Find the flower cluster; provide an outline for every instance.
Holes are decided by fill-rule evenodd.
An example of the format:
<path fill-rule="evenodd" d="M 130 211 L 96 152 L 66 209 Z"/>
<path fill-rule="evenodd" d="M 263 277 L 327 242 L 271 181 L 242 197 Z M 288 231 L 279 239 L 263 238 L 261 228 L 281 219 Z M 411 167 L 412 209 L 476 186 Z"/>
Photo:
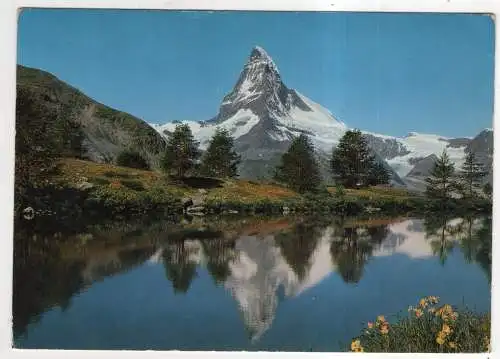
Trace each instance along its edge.
<path fill-rule="evenodd" d="M 109 186 L 112 188 L 116 188 L 114 189 L 118 188 L 122 187 L 122 186 L 120 182 L 121 181 L 115 180 L 111 182 Z"/>
<path fill-rule="evenodd" d="M 439 345 L 443 345 L 449 337 L 453 331 L 449 325 L 445 323 L 443 323 L 442 328 L 438 333 L 437 338 L 436 336 L 436 341 Z"/>
<path fill-rule="evenodd" d="M 407 350 L 413 352 L 420 350 L 427 351 L 431 349 L 437 352 L 468 352 L 491 351 L 491 345 L 489 336 L 490 330 L 490 321 L 489 316 L 482 316 L 465 311 L 459 315 L 450 304 L 439 304 L 439 297 L 429 296 L 419 300 L 416 306 L 410 306 L 408 310 L 410 314 L 408 318 L 403 318 L 389 326 L 384 316 L 378 316 L 375 322 L 368 322 L 360 337 L 356 338 L 351 344 L 351 351 L 360 352 L 385 352 Z"/>
<path fill-rule="evenodd" d="M 351 351 L 356 352 L 363 352 L 364 350 L 359 339 L 355 339 L 357 340 L 352 341 L 351 346 Z"/>
<path fill-rule="evenodd" d="M 434 296 L 428 296 L 430 297 L 421 298 L 416 308 L 410 306 L 408 310 L 415 313 L 416 318 L 422 317 L 426 308 L 427 312 L 433 315 L 437 318 L 442 318 L 442 326 L 436 337 L 436 342 L 440 345 L 444 345 L 446 342 L 450 349 L 456 349 L 457 347 L 456 343 L 449 340 L 453 330 L 450 325 L 458 318 L 458 313 L 454 312 L 452 307 L 448 304 L 442 306 L 437 309 L 434 305 L 439 303 L 439 298 Z"/>
<path fill-rule="evenodd" d="M 446 304 L 445 304 L 435 312 L 436 317 L 440 317 L 446 322 L 450 322 L 455 321 L 458 317 L 458 313 L 453 311 L 452 307 L 450 305 Z"/>

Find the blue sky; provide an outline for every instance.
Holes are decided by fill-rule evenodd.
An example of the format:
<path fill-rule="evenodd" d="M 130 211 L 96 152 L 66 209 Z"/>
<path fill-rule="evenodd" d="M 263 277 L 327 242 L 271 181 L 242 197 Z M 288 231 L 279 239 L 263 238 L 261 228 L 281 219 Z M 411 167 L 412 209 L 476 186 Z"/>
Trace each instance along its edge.
<path fill-rule="evenodd" d="M 223 96 L 232 89 L 253 46 L 263 46 L 277 64 L 285 84 L 324 106 L 349 126 L 394 136 L 405 136 L 408 132 L 435 133 L 445 136 L 473 136 L 486 127 L 493 127 L 494 24 L 490 17 L 478 15 L 336 13 L 188 12 L 110 10 L 43 10 L 24 10 L 19 19 L 18 63 L 48 71 L 81 90 L 98 101 L 154 123 L 163 123 L 174 120 L 206 120 L 216 115 Z"/>

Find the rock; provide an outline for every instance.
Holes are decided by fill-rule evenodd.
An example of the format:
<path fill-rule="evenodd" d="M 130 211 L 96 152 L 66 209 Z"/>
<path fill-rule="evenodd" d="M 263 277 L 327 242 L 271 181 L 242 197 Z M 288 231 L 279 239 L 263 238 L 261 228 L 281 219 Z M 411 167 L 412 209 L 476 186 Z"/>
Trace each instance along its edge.
<path fill-rule="evenodd" d="M 35 211 L 32 207 L 28 207 L 23 210 L 23 217 L 28 220 L 32 220 L 35 216 Z"/>
<path fill-rule="evenodd" d="M 367 207 L 366 206 L 365 211 L 369 213 L 377 212 L 381 210 L 381 208 L 375 207 Z"/>
<path fill-rule="evenodd" d="M 190 207 L 194 205 L 193 200 L 190 198 L 183 198 L 182 201 L 182 205 L 185 212 L 189 207 Z"/>
<path fill-rule="evenodd" d="M 87 190 L 93 188 L 94 186 L 93 184 L 86 181 L 82 181 L 84 182 L 80 182 L 76 187 L 81 190 Z"/>
<path fill-rule="evenodd" d="M 191 215 L 205 215 L 205 207 L 200 206 L 198 207 L 191 207 L 187 209 L 187 213 Z"/>

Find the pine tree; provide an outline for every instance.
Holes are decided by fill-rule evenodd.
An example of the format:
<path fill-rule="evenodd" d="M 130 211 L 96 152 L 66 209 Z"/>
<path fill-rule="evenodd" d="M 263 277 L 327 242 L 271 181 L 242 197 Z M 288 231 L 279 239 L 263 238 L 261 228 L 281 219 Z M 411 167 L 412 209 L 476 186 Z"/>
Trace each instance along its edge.
<path fill-rule="evenodd" d="M 197 159 L 202 155 L 198 147 L 198 142 L 195 141 L 189 126 L 185 124 L 178 124 L 174 131 L 168 139 L 165 152 L 161 162 L 161 166 L 166 173 L 175 173 L 179 179 L 180 178 L 184 177 L 187 172 L 195 167 Z"/>
<path fill-rule="evenodd" d="M 491 198 L 493 190 L 491 185 L 488 181 L 483 187 L 483 193 L 489 198 Z"/>
<path fill-rule="evenodd" d="M 453 190 L 456 188 L 454 178 L 454 165 L 451 161 L 445 149 L 442 154 L 435 162 L 434 166 L 430 172 L 430 176 L 426 180 L 427 185 L 426 192 L 427 196 L 439 198 L 444 199 L 449 198 Z"/>
<path fill-rule="evenodd" d="M 483 177 L 487 175 L 484 167 L 481 163 L 477 161 L 476 156 L 474 152 L 468 152 L 465 157 L 465 161 L 461 168 L 459 176 L 460 180 L 460 184 L 462 187 L 464 192 L 464 196 L 468 198 L 473 198 L 476 188 L 480 187 Z"/>
<path fill-rule="evenodd" d="M 366 140 L 359 130 L 349 130 L 344 135 L 337 146 L 333 151 L 331 162 L 331 168 L 336 182 L 342 184 L 349 189 L 360 185 L 365 186 L 373 182 L 373 169 L 375 165 L 375 158 L 369 148 Z"/>
<path fill-rule="evenodd" d="M 204 175 L 221 178 L 231 177 L 237 177 L 238 173 L 238 168 L 241 158 L 234 150 L 234 140 L 230 135 L 228 131 L 224 129 L 217 129 L 217 130 L 211 140 L 203 159 L 203 162 L 201 171 Z"/>
<path fill-rule="evenodd" d="M 369 185 L 388 184 L 390 180 L 390 174 L 389 172 L 381 163 L 375 162 L 369 172 L 368 183 Z"/>
<path fill-rule="evenodd" d="M 315 157 L 314 148 L 309 138 L 306 135 L 302 134 L 293 140 L 287 152 L 282 156 L 281 163 L 275 170 L 274 178 L 279 182 L 287 184 L 291 188 L 300 193 L 316 191 L 321 183 L 321 177 L 318 164 Z"/>

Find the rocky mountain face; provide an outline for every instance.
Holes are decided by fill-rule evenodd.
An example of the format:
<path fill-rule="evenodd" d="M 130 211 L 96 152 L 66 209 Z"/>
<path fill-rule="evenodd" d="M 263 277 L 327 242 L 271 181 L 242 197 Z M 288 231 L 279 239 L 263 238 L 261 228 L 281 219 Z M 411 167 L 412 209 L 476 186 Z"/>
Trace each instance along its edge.
<path fill-rule="evenodd" d="M 323 175 L 326 180 L 330 180 L 328 160 L 332 150 L 348 128 L 344 123 L 338 120 L 327 110 L 293 89 L 288 88 L 283 82 L 277 66 L 264 49 L 255 46 L 232 91 L 224 97 L 217 115 L 205 123 L 187 122 L 202 146 L 206 147 L 217 126 L 225 128 L 235 137 L 235 146 L 242 159 L 239 171 L 241 177 L 254 179 L 270 177 L 272 169 L 279 163 L 281 156 L 288 148 L 293 138 L 301 134 L 307 134 L 314 143 Z M 371 141 L 377 158 L 391 173 L 392 181 L 396 184 L 405 185 L 398 175 L 384 160 L 376 149 L 377 145 L 383 154 L 401 154 L 405 150 L 398 143 L 394 143 L 394 148 L 384 148 L 373 135 Z M 175 127 L 174 122 L 163 125 L 152 125 L 166 137 Z"/>
<path fill-rule="evenodd" d="M 81 92 L 48 73 L 43 71 L 18 65 L 17 70 L 17 85 L 18 103 L 22 103 L 26 98 L 33 102 L 46 113 L 55 113 L 57 120 L 73 122 L 73 131 L 80 131 L 81 137 L 82 157 L 97 162 L 113 162 L 119 153 L 126 149 L 136 150 L 144 156 L 153 168 L 157 165 L 158 157 L 165 147 L 165 139 L 145 122 L 129 114 L 115 110 L 93 100 Z M 61 136 L 69 136 L 69 133 L 62 133 Z M 55 122 L 56 118 L 48 120 Z"/>
<path fill-rule="evenodd" d="M 325 108 L 285 85 L 276 65 L 269 55 L 261 47 L 256 47 L 252 51 L 233 89 L 224 97 L 217 115 L 210 120 L 203 122 L 188 122 L 195 136 L 200 142 L 202 147 L 206 147 L 217 126 L 225 128 L 234 136 L 236 149 L 242 156 L 242 162 L 239 169 L 240 176 L 244 178 L 256 179 L 269 177 L 273 168 L 279 163 L 281 156 L 288 148 L 293 138 L 301 134 L 307 134 L 315 145 L 322 173 L 326 181 L 331 178 L 328 158 L 340 139 L 349 128 L 344 123 L 338 120 Z M 432 165 L 431 159 L 440 155 L 445 148 L 457 169 L 462 165 L 465 154 L 470 150 L 475 151 L 488 168 L 491 168 L 492 156 L 492 131 L 486 130 L 474 138 L 448 138 L 432 134 L 409 133 L 406 137 L 396 137 L 367 132 L 363 132 L 377 159 L 390 171 L 393 184 L 419 190 L 425 188 L 423 181 Z M 151 125 L 166 137 L 175 127 L 175 123 L 168 123 L 164 125 Z"/>
<path fill-rule="evenodd" d="M 490 129 L 485 129 L 472 139 L 463 138 L 451 139 L 443 139 L 447 143 L 446 150 L 450 153 L 457 155 L 456 150 L 458 150 L 459 160 L 457 160 L 456 156 L 451 158 L 455 164 L 456 171 L 460 171 L 460 167 L 463 162 L 463 158 L 466 154 L 471 152 L 475 153 L 477 160 L 483 164 L 488 173 L 484 180 L 484 183 L 488 182 L 493 185 L 493 131 Z M 418 158 L 412 163 L 413 167 L 406 175 L 404 179 L 408 186 L 413 187 L 418 190 L 425 190 L 425 178 L 428 177 L 437 157 L 441 153 L 434 153 L 424 157 Z"/>

